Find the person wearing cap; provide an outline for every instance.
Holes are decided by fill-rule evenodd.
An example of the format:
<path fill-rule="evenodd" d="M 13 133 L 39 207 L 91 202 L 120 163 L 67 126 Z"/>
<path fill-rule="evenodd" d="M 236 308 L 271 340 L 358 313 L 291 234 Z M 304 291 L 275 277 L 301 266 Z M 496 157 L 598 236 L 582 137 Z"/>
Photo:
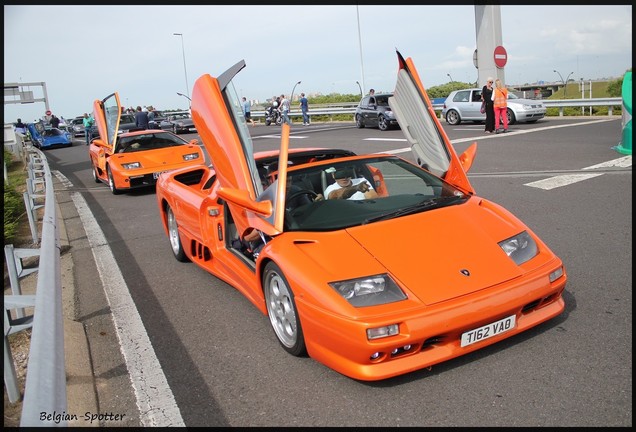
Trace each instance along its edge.
<path fill-rule="evenodd" d="M 334 183 L 327 187 L 324 192 L 324 197 L 327 199 L 342 199 L 359 200 L 377 198 L 378 196 L 377 192 L 373 189 L 372 185 L 364 178 L 354 178 L 353 170 L 349 168 L 335 170 L 332 174 L 334 179 Z"/>

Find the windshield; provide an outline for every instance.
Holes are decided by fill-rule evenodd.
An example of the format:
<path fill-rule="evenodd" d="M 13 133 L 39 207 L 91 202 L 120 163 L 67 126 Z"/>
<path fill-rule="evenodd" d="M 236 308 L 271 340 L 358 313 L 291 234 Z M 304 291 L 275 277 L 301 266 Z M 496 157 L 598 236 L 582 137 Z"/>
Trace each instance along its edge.
<path fill-rule="evenodd" d="M 146 133 L 138 135 L 123 137 L 120 136 L 118 140 L 117 153 L 128 153 L 140 151 L 152 150 L 188 144 L 187 142 L 172 134 L 165 132 L 160 133 Z"/>
<path fill-rule="evenodd" d="M 429 211 L 443 206 L 461 204 L 470 197 L 434 175 L 399 158 L 390 156 L 336 162 L 307 169 L 289 169 L 286 205 L 286 230 L 299 231 L 328 231 L 390 219 L 424 211 Z M 353 196 L 349 199 L 328 199 L 330 192 L 334 187 L 335 179 L 345 176 L 354 184 L 364 182 L 375 192 L 371 198 Z"/>

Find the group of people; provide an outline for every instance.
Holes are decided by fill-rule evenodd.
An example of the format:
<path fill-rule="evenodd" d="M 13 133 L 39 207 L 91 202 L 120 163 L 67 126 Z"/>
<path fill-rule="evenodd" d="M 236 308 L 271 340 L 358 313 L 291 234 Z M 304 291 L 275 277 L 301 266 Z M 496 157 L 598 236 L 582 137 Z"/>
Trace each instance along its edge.
<path fill-rule="evenodd" d="M 146 111 L 143 111 L 141 106 L 136 106 L 135 119 L 136 127 L 142 129 L 155 129 L 159 127 L 155 120 L 156 115 L 155 112 L 154 107 L 151 105 L 146 107 Z"/>
<path fill-rule="evenodd" d="M 486 133 L 508 133 L 508 128 L 507 103 L 508 91 L 502 82 L 498 77 L 495 81 L 492 77 L 488 77 L 485 85 L 483 85 L 481 99 L 486 113 L 485 130 Z M 500 129 L 500 123 L 503 127 Z"/>
<path fill-rule="evenodd" d="M 269 110 L 277 109 L 281 112 L 283 123 L 291 124 L 290 114 L 291 108 L 291 104 L 290 100 L 286 98 L 284 94 L 279 95 L 281 96 L 273 96 Z M 308 100 L 305 95 L 305 93 L 300 93 L 299 104 L 303 119 L 303 125 L 310 125 L 310 118 L 308 112 L 309 109 L 308 104 Z M 251 103 L 244 97 L 242 97 L 242 108 L 245 119 L 253 125 L 255 125 L 255 123 L 251 116 Z"/>

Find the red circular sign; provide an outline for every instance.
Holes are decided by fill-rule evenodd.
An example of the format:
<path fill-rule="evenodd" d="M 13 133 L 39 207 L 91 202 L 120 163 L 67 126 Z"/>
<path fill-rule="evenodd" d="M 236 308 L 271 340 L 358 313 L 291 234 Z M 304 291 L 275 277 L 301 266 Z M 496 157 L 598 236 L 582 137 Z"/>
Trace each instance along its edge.
<path fill-rule="evenodd" d="M 506 65 L 507 61 L 507 53 L 504 47 L 502 46 L 497 46 L 494 50 L 494 60 L 495 64 L 498 68 L 502 68 Z"/>

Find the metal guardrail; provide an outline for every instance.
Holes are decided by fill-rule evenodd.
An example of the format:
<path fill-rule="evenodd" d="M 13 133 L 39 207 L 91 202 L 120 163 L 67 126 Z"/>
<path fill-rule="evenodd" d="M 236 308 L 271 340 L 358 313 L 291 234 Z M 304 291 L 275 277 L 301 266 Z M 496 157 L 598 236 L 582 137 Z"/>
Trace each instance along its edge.
<path fill-rule="evenodd" d="M 62 289 L 60 255 L 61 249 L 53 181 L 45 156 L 40 150 L 32 146 L 23 148 L 29 154 L 27 167 L 29 174 L 25 196 L 32 232 L 35 226 L 34 241 L 37 245 L 37 207 L 36 200 L 44 198 L 40 249 L 17 249 L 10 245 L 5 246 L 5 256 L 10 277 L 12 295 L 4 295 L 5 314 L 4 319 L 4 361 L 5 385 L 10 402 L 17 402 L 20 396 L 13 359 L 8 338 L 10 334 L 32 328 L 29 356 L 20 426 L 67 426 L 67 419 L 58 415 L 66 412 L 67 404 L 62 305 Z M 22 295 L 19 279 L 37 270 L 38 274 L 35 295 Z M 39 255 L 38 268 L 22 268 L 22 258 Z M 33 308 L 32 315 L 26 315 L 26 308 Z"/>
<path fill-rule="evenodd" d="M 538 99 L 548 108 L 554 107 L 559 108 L 559 116 L 563 116 L 563 112 L 564 108 L 579 107 L 583 109 L 587 107 L 598 106 L 608 106 L 608 116 L 613 115 L 613 106 L 622 106 L 622 98 L 618 97 L 612 98 L 573 99 L 554 100 Z M 354 115 L 358 102 L 345 102 L 340 104 L 323 104 L 310 106 L 309 113 L 310 116 L 324 115 L 329 116 L 331 121 L 335 115 L 345 114 Z M 252 118 L 265 118 L 265 111 L 251 111 Z M 297 109 L 291 109 L 289 117 L 302 117 L 301 111 Z M 443 103 L 441 104 L 432 104 L 434 110 L 440 112 L 443 108 Z"/>

